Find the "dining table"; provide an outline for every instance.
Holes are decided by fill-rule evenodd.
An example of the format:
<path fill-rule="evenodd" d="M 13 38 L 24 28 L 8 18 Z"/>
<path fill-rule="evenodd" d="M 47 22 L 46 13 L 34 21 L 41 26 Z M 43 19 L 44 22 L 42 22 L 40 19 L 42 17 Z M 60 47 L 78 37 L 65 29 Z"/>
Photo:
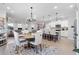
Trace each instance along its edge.
<path fill-rule="evenodd" d="M 34 40 L 31 40 L 35 38 L 34 34 L 36 33 L 30 33 L 32 34 L 28 33 L 26 34 L 19 34 L 19 38 L 23 38 L 21 40 L 33 41 Z"/>
<path fill-rule="evenodd" d="M 34 42 L 35 41 L 35 37 L 34 34 L 36 33 L 27 33 L 23 34 L 19 34 L 20 42 L 24 42 L 27 41 L 28 43 L 28 47 L 30 47 L 30 42 Z"/>

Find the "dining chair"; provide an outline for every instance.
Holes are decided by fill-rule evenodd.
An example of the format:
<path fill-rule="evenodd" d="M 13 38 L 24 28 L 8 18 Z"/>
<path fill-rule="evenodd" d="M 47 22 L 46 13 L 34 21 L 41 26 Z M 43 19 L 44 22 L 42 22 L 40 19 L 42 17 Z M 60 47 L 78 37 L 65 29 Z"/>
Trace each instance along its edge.
<path fill-rule="evenodd" d="M 37 54 L 38 53 L 38 49 L 39 47 L 41 52 L 42 50 L 42 44 L 41 46 L 42 40 L 42 30 L 40 30 L 36 32 L 35 37 L 35 41 L 34 42 L 30 42 L 30 45 L 31 43 L 34 47 L 34 52 L 35 50 Z"/>
<path fill-rule="evenodd" d="M 15 47 L 15 49 L 17 52 L 18 53 L 22 52 L 22 47 L 26 44 L 28 44 L 27 41 L 21 43 L 20 40 L 23 40 L 19 38 L 19 34 L 17 32 L 13 31 L 14 35 Z"/>

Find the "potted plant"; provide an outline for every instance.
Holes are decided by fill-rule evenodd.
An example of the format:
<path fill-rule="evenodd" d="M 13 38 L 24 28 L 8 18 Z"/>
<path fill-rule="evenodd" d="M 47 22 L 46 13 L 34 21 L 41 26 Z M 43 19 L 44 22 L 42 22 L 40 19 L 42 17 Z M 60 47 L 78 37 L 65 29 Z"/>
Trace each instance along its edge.
<path fill-rule="evenodd" d="M 78 56 L 79 54 L 79 49 L 75 49 L 72 51 L 75 51 Z"/>

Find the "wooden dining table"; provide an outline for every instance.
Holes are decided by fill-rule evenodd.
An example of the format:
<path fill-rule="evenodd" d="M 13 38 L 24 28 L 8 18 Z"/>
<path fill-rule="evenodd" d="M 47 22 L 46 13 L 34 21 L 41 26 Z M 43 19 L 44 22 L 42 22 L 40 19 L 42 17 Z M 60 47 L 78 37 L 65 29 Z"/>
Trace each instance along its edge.
<path fill-rule="evenodd" d="M 28 40 L 27 41 L 34 41 L 34 38 L 36 38 L 34 37 L 34 33 L 32 33 L 30 34 L 30 33 L 27 33 L 27 34 L 21 34 L 19 35 L 19 38 L 22 38 L 22 39 L 20 39 L 20 41 Z M 33 34 L 33 35 L 32 35 Z"/>
<path fill-rule="evenodd" d="M 19 37 L 20 38 L 20 42 L 26 42 L 27 41 L 28 42 L 28 45 L 26 45 L 24 46 L 26 48 L 26 46 L 29 48 L 30 48 L 30 42 L 32 42 L 35 41 L 34 33 L 31 33 L 31 34 L 30 33 L 27 33 L 27 34 L 20 34 Z M 33 34 L 33 35 L 32 35 Z"/>

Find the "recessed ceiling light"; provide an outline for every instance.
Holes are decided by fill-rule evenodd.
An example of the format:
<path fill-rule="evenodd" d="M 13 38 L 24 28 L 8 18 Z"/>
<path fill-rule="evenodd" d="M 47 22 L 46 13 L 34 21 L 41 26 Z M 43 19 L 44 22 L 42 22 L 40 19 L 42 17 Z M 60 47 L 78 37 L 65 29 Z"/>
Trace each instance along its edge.
<path fill-rule="evenodd" d="M 12 11 L 11 9 L 11 13 L 14 13 L 13 9 Z"/>
<path fill-rule="evenodd" d="M 38 16 L 34 15 L 34 19 L 38 18 L 36 17 Z"/>
<path fill-rule="evenodd" d="M 11 9 L 9 6 L 5 7 L 9 10 Z"/>
<path fill-rule="evenodd" d="M 59 16 L 63 18 L 65 16 L 61 15 L 63 16 Z"/>
<path fill-rule="evenodd" d="M 57 9 L 58 7 L 59 6 L 54 6 L 54 9 Z"/>
<path fill-rule="evenodd" d="M 72 8 L 75 6 L 71 5 L 68 7 Z"/>

